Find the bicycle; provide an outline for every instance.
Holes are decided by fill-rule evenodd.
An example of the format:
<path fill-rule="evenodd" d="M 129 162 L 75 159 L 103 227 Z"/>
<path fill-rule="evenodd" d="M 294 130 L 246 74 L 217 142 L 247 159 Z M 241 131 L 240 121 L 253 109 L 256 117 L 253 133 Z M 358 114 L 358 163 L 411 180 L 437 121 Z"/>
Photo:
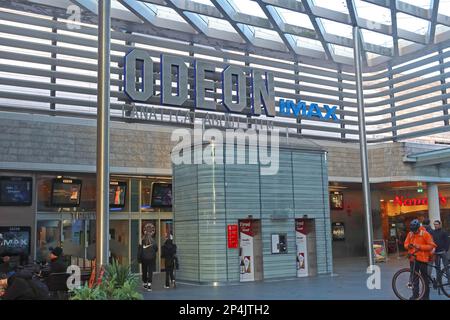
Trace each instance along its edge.
<path fill-rule="evenodd" d="M 424 275 L 423 275 L 416 271 L 414 272 L 416 264 L 416 252 L 412 254 L 408 254 L 408 258 L 413 258 L 413 264 L 408 268 L 401 269 L 394 274 L 392 281 L 392 287 L 395 294 L 400 300 L 410 300 L 414 295 L 415 288 L 418 291 L 417 298 L 412 300 L 421 300 L 424 296 L 426 292 Z M 437 278 L 432 278 L 428 272 L 426 275 L 434 290 L 438 290 L 438 295 L 442 291 L 446 297 L 450 298 L 450 281 L 449 277 L 450 273 L 450 264 L 445 265 L 442 270 L 440 269 L 432 263 L 427 263 L 427 268 L 431 267 L 436 270 Z M 416 288 L 417 285 L 420 288 Z"/>

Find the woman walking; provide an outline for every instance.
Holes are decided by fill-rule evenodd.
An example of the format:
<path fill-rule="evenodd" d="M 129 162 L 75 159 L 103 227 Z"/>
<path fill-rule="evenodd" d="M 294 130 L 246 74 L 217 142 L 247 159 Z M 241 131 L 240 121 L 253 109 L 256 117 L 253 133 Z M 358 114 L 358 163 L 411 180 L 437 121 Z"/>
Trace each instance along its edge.
<path fill-rule="evenodd" d="M 152 283 L 153 273 L 156 268 L 156 254 L 158 250 L 158 247 L 155 240 L 151 236 L 149 233 L 145 234 L 141 244 L 138 249 L 138 257 L 139 261 L 142 265 L 142 275 L 143 287 L 148 291 L 152 291 Z"/>

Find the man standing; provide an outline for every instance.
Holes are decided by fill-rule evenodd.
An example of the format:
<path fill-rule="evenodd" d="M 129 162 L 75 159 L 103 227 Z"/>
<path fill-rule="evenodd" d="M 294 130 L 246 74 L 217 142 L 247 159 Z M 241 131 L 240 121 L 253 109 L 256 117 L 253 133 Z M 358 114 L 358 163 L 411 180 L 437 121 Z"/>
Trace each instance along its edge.
<path fill-rule="evenodd" d="M 437 219 L 434 223 L 434 227 L 435 229 L 432 234 L 434 242 L 437 246 L 435 250 L 435 262 L 436 266 L 440 269 L 441 261 L 442 260 L 444 268 L 448 263 L 447 256 L 450 244 L 449 234 L 442 229 L 441 222 Z"/>
<path fill-rule="evenodd" d="M 429 283 L 427 263 L 431 261 L 432 252 L 436 245 L 433 241 L 432 236 L 423 228 L 421 228 L 420 223 L 416 218 L 410 224 L 410 231 L 405 241 L 404 246 L 410 255 L 410 264 L 411 268 L 414 268 L 413 272 L 417 272 L 421 274 L 425 282 L 425 293 L 423 297 L 424 300 L 429 300 Z M 417 278 L 413 285 L 413 295 L 409 300 L 415 300 L 419 298 L 419 279 Z"/>

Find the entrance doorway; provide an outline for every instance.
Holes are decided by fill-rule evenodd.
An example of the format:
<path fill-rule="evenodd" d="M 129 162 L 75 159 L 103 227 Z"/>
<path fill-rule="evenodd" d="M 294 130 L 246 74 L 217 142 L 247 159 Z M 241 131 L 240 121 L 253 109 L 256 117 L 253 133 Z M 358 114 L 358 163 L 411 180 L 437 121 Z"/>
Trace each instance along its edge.
<path fill-rule="evenodd" d="M 242 282 L 263 280 L 263 266 L 262 243 L 261 224 L 260 220 L 248 219 L 239 221 L 239 235 L 240 245 L 239 256 L 240 266 L 240 281 Z"/>

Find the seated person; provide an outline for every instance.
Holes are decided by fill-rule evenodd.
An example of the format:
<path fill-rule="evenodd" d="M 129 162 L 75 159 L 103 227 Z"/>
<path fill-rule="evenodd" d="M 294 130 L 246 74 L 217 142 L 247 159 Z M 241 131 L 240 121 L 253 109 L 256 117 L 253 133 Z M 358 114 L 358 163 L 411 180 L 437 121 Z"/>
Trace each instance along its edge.
<path fill-rule="evenodd" d="M 5 276 L 9 274 L 9 273 L 13 271 L 13 267 L 11 263 L 10 262 L 11 259 L 9 255 L 5 255 L 1 257 L 0 262 L 0 274 Z"/>
<path fill-rule="evenodd" d="M 0 280 L 0 286 L 3 290 L 0 294 L 2 300 L 44 300 L 48 299 L 48 288 L 43 284 L 39 280 L 33 279 L 32 274 L 27 272 L 22 272 L 11 275 L 7 278 Z"/>
<path fill-rule="evenodd" d="M 48 277 L 49 274 L 54 273 L 65 273 L 67 270 L 67 265 L 63 255 L 63 250 L 59 247 L 50 250 L 49 256 L 50 262 L 42 272 L 41 275 L 44 277 Z"/>

